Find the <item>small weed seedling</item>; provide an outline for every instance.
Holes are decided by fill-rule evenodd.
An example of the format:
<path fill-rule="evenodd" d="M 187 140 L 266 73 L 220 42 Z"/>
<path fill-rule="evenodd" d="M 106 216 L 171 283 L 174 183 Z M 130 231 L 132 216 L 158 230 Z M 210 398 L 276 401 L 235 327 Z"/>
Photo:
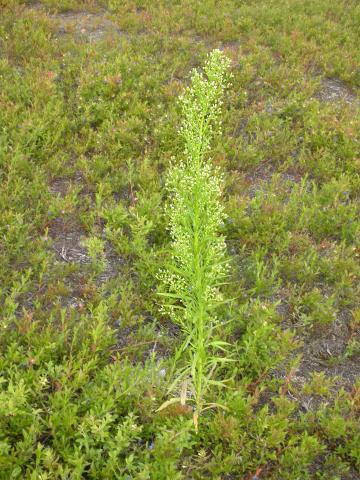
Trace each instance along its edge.
<path fill-rule="evenodd" d="M 87 248 L 88 252 L 91 262 L 91 269 L 94 276 L 101 274 L 105 270 L 107 265 L 105 251 L 104 252 L 105 246 L 103 240 L 94 236 L 83 241 L 83 245 Z"/>
<path fill-rule="evenodd" d="M 208 408 L 222 406 L 216 403 L 205 403 L 205 395 L 211 385 L 221 386 L 224 382 L 213 379 L 216 369 L 227 360 L 227 343 L 216 338 L 220 322 L 216 315 L 216 309 L 223 301 L 220 291 L 220 287 L 228 273 L 228 266 L 225 254 L 225 242 L 223 237 L 219 235 L 219 230 L 224 218 L 223 207 L 220 200 L 223 182 L 220 172 L 212 166 L 208 158 L 211 141 L 220 128 L 221 99 L 227 82 L 229 61 L 220 51 L 214 50 L 209 56 L 204 68 L 204 74 L 193 70 L 190 85 L 181 99 L 183 120 L 180 132 L 185 144 L 184 159 L 171 167 L 167 182 L 167 187 L 170 197 L 168 209 L 172 242 L 172 262 L 164 276 L 168 291 L 162 293 L 168 300 L 165 309 L 174 321 L 180 325 L 186 337 L 176 355 L 175 364 L 183 355 L 186 359 L 185 366 L 177 371 L 169 392 L 180 387 L 181 395 L 164 403 L 161 409 L 175 402 L 185 403 L 189 391 L 195 400 L 194 423 L 197 430 L 199 413 Z"/>

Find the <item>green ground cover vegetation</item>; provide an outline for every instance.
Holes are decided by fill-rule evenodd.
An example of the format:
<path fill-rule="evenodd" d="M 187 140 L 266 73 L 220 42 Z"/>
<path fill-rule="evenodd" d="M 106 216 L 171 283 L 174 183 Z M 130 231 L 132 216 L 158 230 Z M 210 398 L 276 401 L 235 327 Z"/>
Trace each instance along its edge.
<path fill-rule="evenodd" d="M 360 463 L 360 261 L 360 114 L 360 6 L 358 1 L 301 0 L 213 1 L 44 0 L 38 3 L 13 0 L 0 1 L 0 479 L 58 480 L 89 479 L 350 480 L 359 479 Z M 219 48 L 231 61 L 231 86 L 225 93 L 222 109 L 222 135 L 214 138 L 210 153 L 212 164 L 224 173 L 222 201 L 225 216 L 219 230 L 225 241 L 230 275 L 221 293 L 232 302 L 217 306 L 221 337 L 232 360 L 222 366 L 215 379 L 226 380 L 227 389 L 214 384 L 206 392 L 206 402 L 225 406 L 200 412 L 199 431 L 194 430 L 192 398 L 158 410 L 169 398 L 168 389 L 174 378 L 173 361 L 185 338 L 178 323 L 161 311 L 159 272 L 171 262 L 172 247 L 168 213 L 164 207 L 170 196 L 165 181 L 173 158 L 182 158 L 185 142 L 178 132 L 183 114 L 178 100 L 189 84 L 191 69 L 202 67 L 209 52 Z"/>

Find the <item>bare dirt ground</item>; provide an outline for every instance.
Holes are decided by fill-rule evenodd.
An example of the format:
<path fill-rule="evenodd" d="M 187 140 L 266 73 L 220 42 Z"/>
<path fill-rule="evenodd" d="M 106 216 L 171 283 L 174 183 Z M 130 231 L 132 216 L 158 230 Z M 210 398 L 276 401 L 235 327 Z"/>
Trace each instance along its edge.
<path fill-rule="evenodd" d="M 106 11 L 94 12 L 81 11 L 79 12 L 49 13 L 47 11 L 41 3 L 37 3 L 30 7 L 28 11 L 36 11 L 46 13 L 48 18 L 53 24 L 54 34 L 59 37 L 64 36 L 70 36 L 79 41 L 84 41 L 90 43 L 95 43 L 103 40 L 107 38 L 115 38 L 124 35 L 115 23 L 109 19 Z"/>
<path fill-rule="evenodd" d="M 57 35 L 72 35 L 75 39 L 84 40 L 90 43 L 94 43 L 109 37 L 112 38 L 120 36 L 122 32 L 112 21 L 107 18 L 105 13 L 88 13 L 83 12 L 79 13 L 63 13 L 50 15 L 50 18 L 54 23 L 57 29 Z"/>
<path fill-rule="evenodd" d="M 350 87 L 346 85 L 343 81 L 337 78 L 323 78 L 321 88 L 316 96 L 320 101 L 325 102 L 338 103 L 344 102 L 351 106 L 358 107 L 360 106 L 360 100 Z"/>

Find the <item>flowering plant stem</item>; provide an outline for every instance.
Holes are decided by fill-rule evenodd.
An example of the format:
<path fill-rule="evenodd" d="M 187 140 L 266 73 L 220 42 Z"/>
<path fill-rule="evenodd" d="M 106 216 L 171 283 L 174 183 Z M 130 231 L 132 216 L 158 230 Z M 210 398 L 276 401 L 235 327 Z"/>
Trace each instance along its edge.
<path fill-rule="evenodd" d="M 209 56 L 204 68 L 204 72 L 193 71 L 190 84 L 181 100 L 183 117 L 180 132 L 185 144 L 184 159 L 172 165 L 167 178 L 167 187 L 170 199 L 168 204 L 169 228 L 172 240 L 172 254 L 170 264 L 162 276 L 166 290 L 161 293 L 167 300 L 163 308 L 183 330 L 185 338 L 175 357 L 177 372 L 169 391 L 181 388 L 181 395 L 166 402 L 159 409 L 165 408 L 170 403 L 178 401 L 185 403 L 189 395 L 194 402 L 194 423 L 197 430 L 199 415 L 204 409 L 222 405 L 205 403 L 205 395 L 211 385 L 221 386 L 222 382 L 214 380 L 215 369 L 227 360 L 227 343 L 218 339 L 218 328 L 221 323 L 217 315 L 217 309 L 223 301 L 220 290 L 228 271 L 228 266 L 225 253 L 225 240 L 218 232 L 224 219 L 224 214 L 221 199 L 223 180 L 219 170 L 213 166 L 208 156 L 212 139 L 220 130 L 220 120 L 222 96 L 227 84 L 229 61 L 219 50 L 214 50 Z M 177 365 L 180 358 L 185 359 L 183 368 L 178 369 Z"/>

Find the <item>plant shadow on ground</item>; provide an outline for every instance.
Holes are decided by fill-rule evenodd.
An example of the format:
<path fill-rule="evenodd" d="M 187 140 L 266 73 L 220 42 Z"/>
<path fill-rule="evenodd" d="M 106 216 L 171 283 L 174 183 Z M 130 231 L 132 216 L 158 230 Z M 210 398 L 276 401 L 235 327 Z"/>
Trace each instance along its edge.
<path fill-rule="evenodd" d="M 0 137 L 0 317 L 0 478 L 49 479 L 115 478 L 158 479 L 358 479 L 360 464 L 359 404 L 360 400 L 359 207 L 359 7 L 356 3 L 292 0 L 286 4 L 263 1 L 239 5 L 236 1 L 172 2 L 46 0 L 42 2 L 3 1 L 0 23 L 0 62 L 2 126 Z M 164 177 L 173 155 L 181 156 L 182 146 L 176 131 L 180 119 L 177 100 L 188 80 L 190 69 L 202 65 L 208 51 L 217 46 L 232 60 L 233 83 L 224 105 L 223 133 L 210 154 L 225 173 L 227 218 L 223 227 L 233 275 L 223 294 L 235 300 L 220 313 L 224 321 L 223 339 L 232 343 L 235 362 L 219 375 L 231 379 L 228 389 L 210 392 L 208 400 L 226 404 L 228 412 L 207 412 L 196 435 L 191 424 L 192 410 L 187 403 L 154 413 L 164 400 L 173 353 L 182 338 L 176 326 L 159 314 L 157 275 L 168 259 L 169 238 L 164 210 Z"/>

